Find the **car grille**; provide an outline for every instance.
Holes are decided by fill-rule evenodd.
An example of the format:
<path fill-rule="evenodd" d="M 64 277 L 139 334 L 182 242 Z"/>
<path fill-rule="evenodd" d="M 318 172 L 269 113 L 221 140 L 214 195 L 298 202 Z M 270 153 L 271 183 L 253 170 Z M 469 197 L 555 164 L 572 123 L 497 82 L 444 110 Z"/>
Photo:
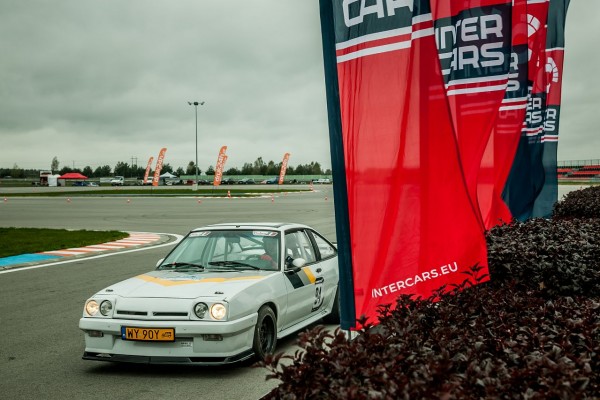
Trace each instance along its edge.
<path fill-rule="evenodd" d="M 117 310 L 116 313 L 118 315 L 122 315 L 141 316 L 147 316 L 148 314 L 147 312 L 137 311 L 119 310 Z"/>
<path fill-rule="evenodd" d="M 148 311 L 126 310 L 122 310 L 118 309 L 114 312 L 116 317 L 127 317 L 131 319 L 150 320 L 154 319 L 161 320 L 167 319 L 172 320 L 179 320 L 183 319 L 188 320 L 189 318 L 189 312 L 165 311 Z"/>

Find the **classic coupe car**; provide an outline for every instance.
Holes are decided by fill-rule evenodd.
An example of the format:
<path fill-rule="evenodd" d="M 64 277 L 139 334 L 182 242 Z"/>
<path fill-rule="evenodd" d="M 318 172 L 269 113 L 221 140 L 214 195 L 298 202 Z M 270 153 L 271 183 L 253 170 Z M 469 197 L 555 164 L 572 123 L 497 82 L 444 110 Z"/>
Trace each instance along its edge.
<path fill-rule="evenodd" d="M 277 340 L 322 319 L 331 324 L 339 320 L 338 268 L 337 251 L 333 244 L 308 226 L 290 223 L 232 223 L 212 225 L 192 230 L 152 271 L 112 285 L 98 292 L 85 302 L 79 325 L 85 335 L 85 348 L 83 359 L 92 360 L 151 363 L 229 364 L 254 357 L 260 359 L 275 351 Z"/>

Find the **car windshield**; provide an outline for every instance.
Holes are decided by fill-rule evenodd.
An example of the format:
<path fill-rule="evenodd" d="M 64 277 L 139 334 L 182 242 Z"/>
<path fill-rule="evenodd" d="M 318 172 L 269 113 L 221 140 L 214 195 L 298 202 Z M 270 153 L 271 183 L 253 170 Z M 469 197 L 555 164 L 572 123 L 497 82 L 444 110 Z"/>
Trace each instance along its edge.
<path fill-rule="evenodd" d="M 205 271 L 215 270 L 213 271 L 280 270 L 280 256 L 281 240 L 279 232 L 270 230 L 204 230 L 192 232 L 166 257 L 157 269 L 166 270 L 178 269 L 187 266 L 199 266 Z"/>

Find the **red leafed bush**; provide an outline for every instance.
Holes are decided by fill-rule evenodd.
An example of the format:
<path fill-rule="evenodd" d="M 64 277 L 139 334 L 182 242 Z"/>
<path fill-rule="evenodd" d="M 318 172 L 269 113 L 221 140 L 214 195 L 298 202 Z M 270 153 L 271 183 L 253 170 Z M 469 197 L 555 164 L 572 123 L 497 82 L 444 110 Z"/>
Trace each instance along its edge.
<path fill-rule="evenodd" d="M 492 229 L 487 235 L 490 281 L 473 287 L 462 286 L 449 291 L 443 289 L 430 299 L 423 300 L 404 295 L 399 297 L 396 304 L 381 307 L 379 324 L 374 328 L 365 321 L 358 322 L 365 327 L 352 342 L 339 330 L 330 333 L 321 326 L 300 334 L 299 345 L 301 349 L 292 356 L 277 354 L 261 364 L 270 371 L 269 379 L 277 379 L 281 384 L 264 398 L 267 399 L 600 399 L 600 220 L 595 207 L 575 196 L 563 201 L 575 201 L 579 205 L 555 206 L 555 220 L 533 220 L 522 223 L 517 222 Z M 470 275 L 477 277 L 480 269 L 474 266 Z M 600 192 L 595 189 L 584 196 L 590 196 Z"/>

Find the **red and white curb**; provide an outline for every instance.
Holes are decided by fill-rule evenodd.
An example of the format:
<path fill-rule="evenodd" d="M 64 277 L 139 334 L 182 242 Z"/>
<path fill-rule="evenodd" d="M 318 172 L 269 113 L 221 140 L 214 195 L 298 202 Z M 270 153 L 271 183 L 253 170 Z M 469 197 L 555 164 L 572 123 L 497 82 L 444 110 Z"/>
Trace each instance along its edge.
<path fill-rule="evenodd" d="M 120 250 L 138 246 L 150 244 L 160 240 L 160 235 L 149 233 L 145 233 L 131 232 L 129 237 L 122 239 L 97 245 L 92 245 L 84 247 L 71 248 L 52 251 L 48 251 L 39 253 L 37 254 L 46 254 L 60 256 L 68 256 L 83 255 L 98 252 L 113 250 Z"/>

